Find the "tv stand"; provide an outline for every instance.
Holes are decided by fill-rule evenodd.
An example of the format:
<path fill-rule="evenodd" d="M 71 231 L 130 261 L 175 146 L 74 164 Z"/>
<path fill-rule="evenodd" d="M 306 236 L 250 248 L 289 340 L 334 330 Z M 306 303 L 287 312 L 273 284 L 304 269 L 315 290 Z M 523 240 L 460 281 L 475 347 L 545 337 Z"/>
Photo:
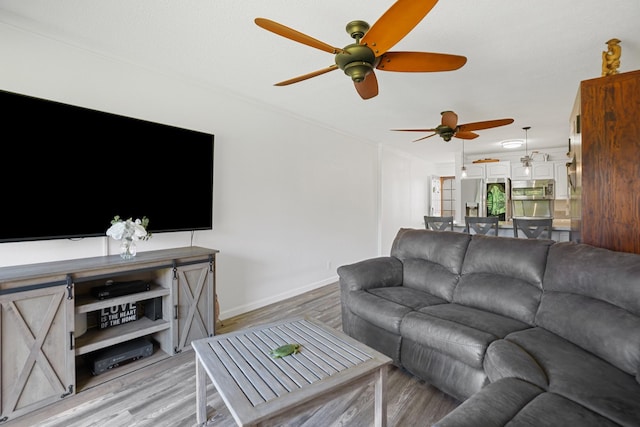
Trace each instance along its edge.
<path fill-rule="evenodd" d="M 215 336 L 216 305 L 215 271 L 217 250 L 198 247 L 181 248 L 141 252 L 133 259 L 125 260 L 115 255 L 0 268 L 0 384 L 2 388 L 0 424 L 139 369 L 190 349 L 191 340 Z M 96 376 L 92 374 L 87 362 L 93 353 L 124 343 L 131 343 L 140 338 L 148 339 L 153 345 L 153 352 L 114 366 Z M 141 280 L 150 283 L 148 290 L 102 299 L 93 296 L 91 290 L 105 284 L 108 279 L 116 282 Z M 117 320 L 101 329 L 97 325 L 101 311 L 118 313 L 119 307 L 127 311 Z M 153 316 L 144 316 L 145 307 L 154 312 Z M 135 311 L 135 320 L 130 314 Z"/>

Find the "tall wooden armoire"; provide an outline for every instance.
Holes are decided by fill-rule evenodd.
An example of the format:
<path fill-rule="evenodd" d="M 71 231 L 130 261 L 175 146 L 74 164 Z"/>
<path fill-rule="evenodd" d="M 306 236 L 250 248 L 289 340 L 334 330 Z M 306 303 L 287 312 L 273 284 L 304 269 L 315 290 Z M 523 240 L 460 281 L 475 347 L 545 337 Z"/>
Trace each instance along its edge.
<path fill-rule="evenodd" d="M 580 233 L 582 242 L 596 246 L 624 252 L 640 253 L 640 70 L 582 81 L 580 87 L 581 163 L 578 167 L 581 174 L 581 210 Z"/>

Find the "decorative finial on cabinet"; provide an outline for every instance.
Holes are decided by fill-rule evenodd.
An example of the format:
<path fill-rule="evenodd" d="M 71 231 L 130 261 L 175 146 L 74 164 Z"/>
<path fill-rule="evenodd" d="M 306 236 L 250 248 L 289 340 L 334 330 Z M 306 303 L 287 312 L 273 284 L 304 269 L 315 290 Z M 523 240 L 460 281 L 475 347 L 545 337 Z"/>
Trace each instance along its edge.
<path fill-rule="evenodd" d="M 602 76 L 606 76 L 611 75 L 618 74 L 618 69 L 620 65 L 621 47 L 619 44 L 621 41 L 615 38 L 613 38 L 606 42 L 608 50 L 602 52 Z"/>

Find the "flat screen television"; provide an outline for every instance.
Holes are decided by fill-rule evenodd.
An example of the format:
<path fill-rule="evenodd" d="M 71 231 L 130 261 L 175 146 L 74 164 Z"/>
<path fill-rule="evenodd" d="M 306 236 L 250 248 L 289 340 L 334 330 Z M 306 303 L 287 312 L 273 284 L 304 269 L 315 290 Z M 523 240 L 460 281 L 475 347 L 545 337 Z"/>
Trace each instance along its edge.
<path fill-rule="evenodd" d="M 123 116 L 0 90 L 3 137 L 0 145 L 2 152 L 0 170 L 0 242 L 10 242 L 55 239 L 73 239 L 105 235 L 115 214 L 124 219 L 149 217 L 148 231 L 155 233 L 213 229 L 214 135 L 210 134 Z"/>

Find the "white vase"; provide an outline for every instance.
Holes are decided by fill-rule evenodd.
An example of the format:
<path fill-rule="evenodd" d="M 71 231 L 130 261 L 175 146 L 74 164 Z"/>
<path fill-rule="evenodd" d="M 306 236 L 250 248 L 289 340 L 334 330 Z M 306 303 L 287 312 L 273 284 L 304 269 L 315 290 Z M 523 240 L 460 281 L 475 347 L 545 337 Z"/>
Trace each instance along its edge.
<path fill-rule="evenodd" d="M 131 259 L 135 257 L 137 252 L 135 241 L 128 239 L 124 238 L 121 242 L 120 249 L 120 254 L 121 258 L 126 259 Z"/>

